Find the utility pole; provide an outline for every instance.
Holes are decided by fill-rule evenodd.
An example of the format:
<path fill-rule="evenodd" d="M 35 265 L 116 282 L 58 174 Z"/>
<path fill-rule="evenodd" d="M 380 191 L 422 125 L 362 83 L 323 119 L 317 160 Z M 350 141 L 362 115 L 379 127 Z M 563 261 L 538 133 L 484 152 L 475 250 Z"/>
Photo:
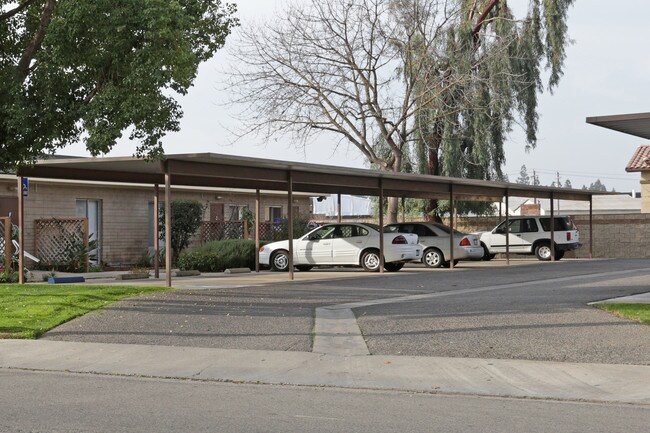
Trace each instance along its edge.
<path fill-rule="evenodd" d="M 557 185 L 558 189 L 560 186 L 561 188 L 560 177 L 559 171 L 556 171 L 557 181 Z M 557 205 L 558 215 L 560 211 L 560 200 L 558 197 Z M 554 222 L 550 223 L 553 224 L 554 224 Z"/>

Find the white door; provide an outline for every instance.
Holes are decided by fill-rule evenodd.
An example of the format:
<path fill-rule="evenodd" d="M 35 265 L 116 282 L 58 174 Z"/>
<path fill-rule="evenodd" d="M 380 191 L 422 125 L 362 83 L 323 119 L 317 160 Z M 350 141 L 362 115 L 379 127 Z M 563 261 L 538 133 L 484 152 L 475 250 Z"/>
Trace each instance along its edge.
<path fill-rule="evenodd" d="M 326 265 L 332 263 L 332 239 L 335 227 L 333 226 L 324 226 L 304 236 L 298 240 L 294 241 L 294 260 L 296 264 L 303 264 Z"/>
<path fill-rule="evenodd" d="M 369 233 L 365 228 L 355 225 L 340 225 L 335 229 L 332 244 L 332 264 L 346 264 L 359 265 L 358 257 L 360 250 L 363 249 L 368 241 Z"/>
<path fill-rule="evenodd" d="M 510 252 L 521 252 L 525 251 L 524 241 L 521 236 L 521 219 L 510 220 L 509 229 L 509 248 Z M 491 242 L 491 250 L 497 252 L 505 252 L 506 250 L 505 221 L 497 227 L 491 234 L 490 238 Z"/>

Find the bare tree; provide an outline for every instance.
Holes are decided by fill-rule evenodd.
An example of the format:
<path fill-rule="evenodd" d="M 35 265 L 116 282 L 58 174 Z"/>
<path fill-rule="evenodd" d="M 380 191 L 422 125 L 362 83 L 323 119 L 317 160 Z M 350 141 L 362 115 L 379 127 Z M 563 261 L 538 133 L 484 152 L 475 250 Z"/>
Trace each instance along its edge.
<path fill-rule="evenodd" d="M 386 171 L 400 172 L 414 132 L 414 114 L 429 104 L 442 105 L 444 91 L 465 77 L 450 77 L 444 85 L 416 86 L 417 78 L 438 73 L 438 68 L 420 53 L 439 50 L 445 26 L 459 12 L 450 7 L 451 2 L 435 1 L 415 4 L 409 9 L 396 7 L 396 1 L 372 0 L 343 1 L 337 0 L 312 1 L 306 6 L 290 6 L 282 20 L 244 29 L 241 44 L 234 54 L 239 60 L 238 69 L 231 74 L 230 88 L 238 91 L 235 101 L 249 107 L 242 117 L 248 121 L 249 132 L 261 133 L 268 137 L 289 132 L 297 144 L 303 145 L 316 134 L 327 131 L 356 146 L 373 166 Z M 389 200 L 389 220 L 394 221 L 397 215 L 397 199 Z"/>
<path fill-rule="evenodd" d="M 506 26 L 511 17 L 494 16 L 494 1 L 461 0 L 312 0 L 300 5 L 290 6 L 272 22 L 243 29 L 242 40 L 233 53 L 238 60 L 236 68 L 230 74 L 229 88 L 235 92 L 233 101 L 247 108 L 241 117 L 247 124 L 246 133 L 259 133 L 267 138 L 289 135 L 300 147 L 317 134 L 328 132 L 338 135 L 340 141 L 354 144 L 374 168 L 395 172 L 405 171 L 415 157 L 416 142 L 428 142 L 423 132 L 439 119 L 465 117 L 473 111 L 488 113 L 485 118 L 495 117 L 494 106 L 512 107 L 512 91 L 505 90 L 486 99 L 475 96 L 495 83 L 494 74 L 508 75 L 500 83 L 522 82 L 516 88 L 525 87 L 526 75 L 510 68 L 486 74 L 495 70 L 494 59 L 506 59 L 518 32 L 492 32 L 492 21 L 501 19 Z M 388 221 L 395 222 L 397 218 L 398 198 L 389 198 Z M 470 36 L 468 44 L 458 34 Z"/>

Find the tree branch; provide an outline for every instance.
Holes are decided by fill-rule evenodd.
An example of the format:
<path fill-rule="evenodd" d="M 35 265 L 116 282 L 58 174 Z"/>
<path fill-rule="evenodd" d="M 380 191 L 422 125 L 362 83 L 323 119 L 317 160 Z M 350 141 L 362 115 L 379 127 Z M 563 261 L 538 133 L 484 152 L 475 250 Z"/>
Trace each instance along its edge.
<path fill-rule="evenodd" d="M 30 73 L 30 64 L 36 54 L 40 49 L 45 36 L 46 31 L 52 18 L 56 4 L 56 0 L 47 0 L 46 4 L 40 19 L 39 25 L 33 38 L 29 45 L 25 49 L 21 58 L 17 66 L 17 73 L 18 79 L 22 84 Z"/>
<path fill-rule="evenodd" d="M 26 0 L 13 9 L 8 11 L 1 14 L 0 15 L 0 21 L 3 21 L 8 19 L 19 13 L 26 8 L 37 1 L 43 1 L 41 0 Z"/>

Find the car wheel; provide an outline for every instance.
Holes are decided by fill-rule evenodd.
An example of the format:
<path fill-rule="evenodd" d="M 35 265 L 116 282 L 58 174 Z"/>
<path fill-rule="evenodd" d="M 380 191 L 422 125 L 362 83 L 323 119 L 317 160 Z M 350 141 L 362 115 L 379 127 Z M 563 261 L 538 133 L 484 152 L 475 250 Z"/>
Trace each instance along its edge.
<path fill-rule="evenodd" d="M 361 261 L 361 265 L 364 270 L 371 272 L 375 272 L 379 271 L 380 267 L 380 258 L 378 250 L 367 250 L 362 254 Z"/>
<path fill-rule="evenodd" d="M 435 248 L 432 248 L 425 250 L 422 260 L 423 264 L 427 267 L 434 268 L 438 268 L 443 266 L 444 262 L 444 255 L 439 249 Z"/>
<path fill-rule="evenodd" d="M 539 261 L 547 261 L 551 260 L 551 248 L 549 243 L 544 242 L 537 245 L 535 249 L 535 254 Z"/>
<path fill-rule="evenodd" d="M 488 248 L 487 247 L 484 243 L 481 243 L 481 244 L 483 248 L 484 254 L 482 258 L 483 261 L 489 261 L 495 258 L 496 256 L 496 254 L 490 253 Z"/>
<path fill-rule="evenodd" d="M 288 271 L 289 265 L 289 259 L 288 252 L 281 250 L 274 253 L 271 258 L 270 266 L 273 271 L 279 271 L 281 272 Z"/>
<path fill-rule="evenodd" d="M 302 271 L 304 272 L 309 271 L 314 267 L 311 265 L 299 265 L 295 266 L 298 271 Z"/>
<path fill-rule="evenodd" d="M 391 272 L 396 272 L 402 269 L 404 265 L 404 263 L 398 262 L 393 262 L 389 263 L 385 263 L 384 268 L 386 271 Z"/>

